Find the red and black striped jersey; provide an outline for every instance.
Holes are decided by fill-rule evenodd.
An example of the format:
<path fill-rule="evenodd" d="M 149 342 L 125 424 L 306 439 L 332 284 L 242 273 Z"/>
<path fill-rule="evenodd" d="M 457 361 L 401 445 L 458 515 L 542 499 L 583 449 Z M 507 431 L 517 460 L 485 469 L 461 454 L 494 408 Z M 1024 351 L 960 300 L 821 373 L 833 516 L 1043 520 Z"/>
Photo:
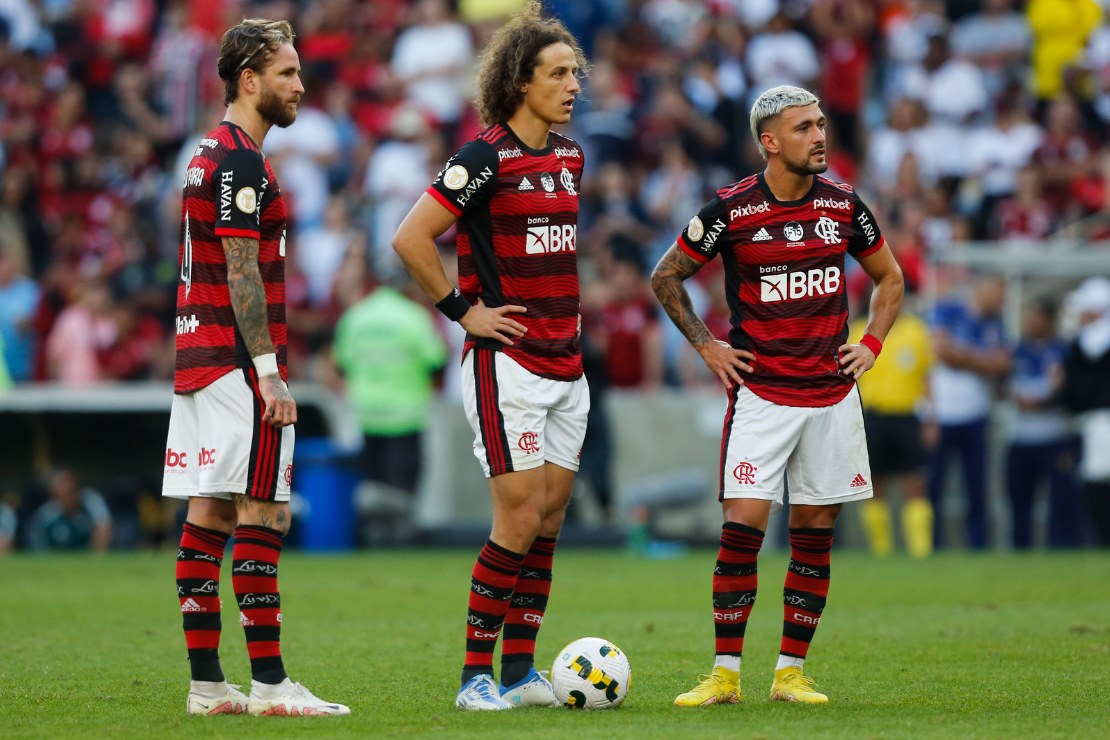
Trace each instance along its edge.
<path fill-rule="evenodd" d="M 204 387 L 236 368 L 252 368 L 251 357 L 239 331 L 231 303 L 227 277 L 228 267 L 221 239 L 227 237 L 245 237 L 259 240 L 259 267 L 265 289 L 270 335 L 276 350 L 281 378 L 287 379 L 287 330 L 285 310 L 285 272 L 286 208 L 275 174 L 258 146 L 242 129 L 226 120 L 200 140 L 185 176 L 181 217 L 179 252 L 180 278 L 177 297 L 175 393 L 187 393 Z"/>
<path fill-rule="evenodd" d="M 851 187 L 817 175 L 807 196 L 796 201 L 782 202 L 774 197 L 760 173 L 724 188 L 692 218 L 676 242 L 692 258 L 703 264 L 720 253 L 725 269 L 725 288 L 731 315 L 730 345 L 755 354 L 754 373 L 745 376 L 745 383 L 757 395 L 770 402 L 788 406 L 819 407 L 832 405 L 845 397 L 855 381 L 840 372 L 838 348 L 847 341 L 848 304 L 844 273 L 846 252 L 858 259 L 880 249 L 885 241 L 871 212 Z"/>
<path fill-rule="evenodd" d="M 573 381 L 582 375 L 581 351 L 577 331 L 580 303 L 576 248 L 578 197 L 583 164 L 582 149 L 573 141 L 551 131 L 547 148 L 538 150 L 527 147 L 506 124 L 497 124 L 481 132 L 450 158 L 427 192 L 459 218 L 457 234 L 460 291 L 473 305 L 480 297 L 487 306 L 523 305 L 527 313 L 511 315 L 528 329 L 510 348 L 493 339 L 467 336 L 464 353 L 476 345 L 504 352 L 533 374 L 556 380 Z"/>

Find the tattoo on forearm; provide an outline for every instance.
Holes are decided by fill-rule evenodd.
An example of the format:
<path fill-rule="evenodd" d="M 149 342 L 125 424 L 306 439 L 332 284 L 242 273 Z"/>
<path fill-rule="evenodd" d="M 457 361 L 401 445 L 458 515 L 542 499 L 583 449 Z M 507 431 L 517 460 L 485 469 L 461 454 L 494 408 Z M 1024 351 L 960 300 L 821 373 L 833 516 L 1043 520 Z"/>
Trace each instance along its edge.
<path fill-rule="evenodd" d="M 255 238 L 233 237 L 222 240 L 228 267 L 228 283 L 232 307 L 240 333 L 250 355 L 254 357 L 275 351 L 269 332 L 268 313 L 265 291 L 258 264 L 259 244 Z"/>
<path fill-rule="evenodd" d="M 683 282 L 699 270 L 701 265 L 680 251 L 676 246 L 672 246 L 654 269 L 651 278 L 652 287 L 660 303 L 675 325 L 691 344 L 697 346 L 713 338 L 705 324 L 697 315 Z"/>

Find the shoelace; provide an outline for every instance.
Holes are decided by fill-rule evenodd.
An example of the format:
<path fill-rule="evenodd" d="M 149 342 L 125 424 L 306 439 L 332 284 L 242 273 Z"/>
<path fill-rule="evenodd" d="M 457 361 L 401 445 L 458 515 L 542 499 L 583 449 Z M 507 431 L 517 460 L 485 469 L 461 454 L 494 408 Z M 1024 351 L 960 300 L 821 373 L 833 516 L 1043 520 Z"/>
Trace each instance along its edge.
<path fill-rule="evenodd" d="M 308 690 L 300 683 L 294 683 L 291 693 L 297 699 L 313 701 L 319 702 L 319 700 Z"/>
<path fill-rule="evenodd" d="M 720 686 L 724 688 L 730 688 L 727 681 L 724 677 L 717 674 L 702 674 L 698 676 L 698 687 L 711 684 Z"/>
<path fill-rule="evenodd" d="M 481 698 L 490 698 L 494 695 L 492 683 L 491 681 L 480 681 L 472 688 Z"/>
<path fill-rule="evenodd" d="M 808 692 L 815 692 L 816 686 L 815 680 L 800 673 L 789 678 L 785 683 L 789 686 L 802 689 Z"/>

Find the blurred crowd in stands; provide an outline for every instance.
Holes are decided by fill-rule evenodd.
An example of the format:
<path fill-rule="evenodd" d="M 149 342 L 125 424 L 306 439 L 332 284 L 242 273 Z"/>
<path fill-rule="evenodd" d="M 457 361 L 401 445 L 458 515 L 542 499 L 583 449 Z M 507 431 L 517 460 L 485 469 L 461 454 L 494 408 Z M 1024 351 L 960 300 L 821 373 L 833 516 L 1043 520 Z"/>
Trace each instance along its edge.
<path fill-rule="evenodd" d="M 292 380 L 339 383 L 330 359 L 333 331 L 341 315 L 380 283 L 397 280 L 400 266 L 390 245 L 395 228 L 452 151 L 479 129 L 471 100 L 477 56 L 490 35 L 521 0 L 272 0 L 0 0 L 0 337 L 9 383 L 55 381 L 77 388 L 101 382 L 171 378 L 182 173 L 199 137 L 223 117 L 222 86 L 214 71 L 219 34 L 242 17 L 283 17 L 293 21 L 307 91 L 295 125 L 269 133 L 265 148 L 293 210 L 287 265 Z M 829 119 L 831 177 L 855 184 L 875 213 L 913 288 L 920 288 L 931 258 L 967 241 L 983 249 L 1029 251 L 1079 223 L 1087 240 L 1110 238 L 1110 13 L 1092 0 L 544 0 L 580 39 L 593 66 L 568 132 L 587 152 L 578 239 L 585 337 L 609 388 L 689 387 L 713 382 L 668 322 L 661 322 L 645 276 L 713 190 L 763 167 L 747 126 L 749 103 L 767 87 L 790 83 L 815 90 Z M 717 336 L 725 336 L 728 320 L 717 262 L 690 281 L 696 303 Z M 855 304 L 866 281 L 848 277 Z M 454 348 L 461 343 L 450 327 L 440 326 Z M 449 256 L 453 233 L 441 245 Z"/>

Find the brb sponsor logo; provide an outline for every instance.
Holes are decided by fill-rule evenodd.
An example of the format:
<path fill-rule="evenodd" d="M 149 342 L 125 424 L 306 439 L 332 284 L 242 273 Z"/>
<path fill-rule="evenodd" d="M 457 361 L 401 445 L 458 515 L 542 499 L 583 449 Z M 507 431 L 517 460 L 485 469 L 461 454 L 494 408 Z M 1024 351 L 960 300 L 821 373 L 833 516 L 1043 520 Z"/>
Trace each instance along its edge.
<path fill-rule="evenodd" d="M 576 225 L 569 225 L 549 224 L 549 217 L 531 217 L 527 220 L 529 225 L 526 238 L 526 254 L 543 254 L 576 251 Z"/>
<path fill-rule="evenodd" d="M 766 302 L 778 302 L 834 294 L 840 291 L 841 283 L 841 270 L 834 266 L 789 272 L 787 265 L 760 267 L 761 281 L 761 301 Z"/>
<path fill-rule="evenodd" d="M 187 462 L 187 453 L 174 451 L 172 448 L 167 448 L 165 458 L 165 468 L 180 468 L 184 470 L 188 467 Z"/>
<path fill-rule="evenodd" d="M 214 465 L 216 461 L 216 451 L 214 448 L 209 450 L 202 447 L 198 455 L 198 463 L 201 467 Z"/>

